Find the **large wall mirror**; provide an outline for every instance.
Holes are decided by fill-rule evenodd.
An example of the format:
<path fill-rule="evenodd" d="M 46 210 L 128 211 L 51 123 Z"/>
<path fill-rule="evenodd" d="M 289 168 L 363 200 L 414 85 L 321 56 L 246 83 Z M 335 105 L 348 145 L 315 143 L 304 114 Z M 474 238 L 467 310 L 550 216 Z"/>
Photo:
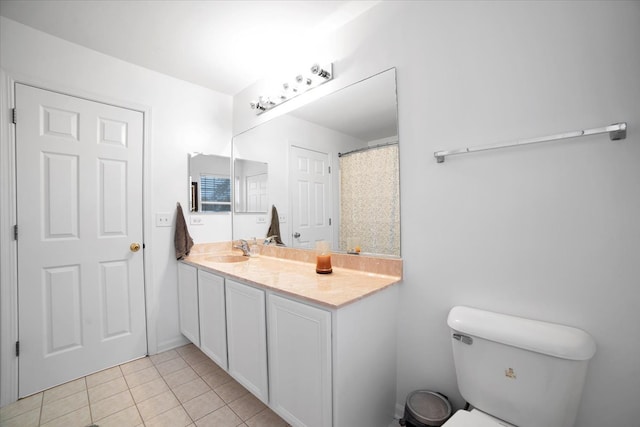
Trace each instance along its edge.
<path fill-rule="evenodd" d="M 390 69 L 320 98 L 285 115 L 279 116 L 234 137 L 232 147 L 234 163 L 247 160 L 269 166 L 261 177 L 264 181 L 264 198 L 255 204 L 268 209 L 252 212 L 246 209 L 234 209 L 233 224 L 233 239 L 265 238 L 272 222 L 278 220 L 283 245 L 296 248 L 314 248 L 317 240 L 329 241 L 334 251 L 344 251 L 365 254 L 400 256 L 399 168 L 396 81 L 396 69 Z M 272 206 L 277 210 L 277 216 L 272 216 Z"/>
<path fill-rule="evenodd" d="M 229 157 L 197 153 L 188 154 L 190 193 L 189 191 L 190 212 L 203 214 L 212 213 L 231 212 L 231 185 L 230 162 Z"/>

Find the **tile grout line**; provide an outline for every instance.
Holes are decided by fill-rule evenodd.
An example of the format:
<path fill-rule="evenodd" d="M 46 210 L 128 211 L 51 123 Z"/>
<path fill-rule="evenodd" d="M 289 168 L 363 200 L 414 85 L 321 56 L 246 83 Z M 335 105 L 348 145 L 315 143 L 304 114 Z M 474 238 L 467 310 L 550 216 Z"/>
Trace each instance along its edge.
<path fill-rule="evenodd" d="M 201 379 L 210 389 L 215 395 L 223 401 L 224 405 L 223 407 L 227 407 L 235 414 L 235 411 L 233 411 L 227 402 L 215 391 L 214 387 L 210 386 L 198 372 L 196 372 L 192 365 L 186 360 L 182 356 L 180 353 L 178 353 L 192 370 L 195 372 L 199 379 Z M 217 409 L 204 415 L 199 419 L 201 419 L 218 410 L 222 408 L 222 407 Z M 189 416 L 191 418 L 190 414 L 186 410 L 183 405 L 183 402 L 180 402 L 183 407 L 185 411 Z M 214 362 L 213 363 L 220 369 L 224 372 L 225 371 Z M 199 395 L 189 400 L 189 401 L 199 397 Z M 192 420 L 195 425 L 197 420 Z M 242 420 L 240 416 L 237 413 L 238 418 Z M 244 425 L 244 419 L 243 422 Z M 226 384 L 228 383 L 223 383 Z"/>
<path fill-rule="evenodd" d="M 217 396 L 221 399 L 224 404 L 223 406 L 215 410 L 204 415 L 199 419 L 201 419 L 218 410 L 224 407 L 226 407 L 243 422 L 240 426 L 246 425 L 246 420 L 243 420 L 241 416 L 232 409 L 230 403 L 234 402 L 240 398 L 235 399 L 231 402 L 227 402 L 215 391 L 214 387 L 210 386 L 204 379 L 200 373 L 196 372 L 192 365 L 189 361 L 185 360 L 183 356 L 178 351 L 177 353 L 187 365 L 191 369 L 195 372 L 199 379 L 201 379 L 210 389 Z M 179 403 L 192 421 L 193 425 L 198 420 L 194 420 L 183 405 L 187 402 L 182 402 L 178 399 Z M 190 401 L 206 393 L 206 392 L 194 397 L 188 401 Z M 220 370 L 225 371 L 220 366 L 213 362 Z M 200 362 L 206 362 L 207 359 L 202 359 L 204 360 Z M 221 384 L 221 386 L 230 382 L 231 381 Z M 169 387 L 172 392 L 174 390 Z M 194 354 L 197 351 L 193 351 Z"/>
<path fill-rule="evenodd" d="M 242 421 L 241 427 L 248 424 L 245 423 L 248 419 L 246 420 L 243 419 L 242 416 L 233 409 L 230 404 L 238 400 L 246 395 L 246 394 L 235 399 L 233 401 L 227 402 L 220 396 L 216 393 L 214 388 L 210 386 L 209 385 L 202 377 L 199 373 L 196 372 L 196 373 L 200 379 L 204 381 L 211 389 L 224 403 L 224 407 L 226 407 L 233 413 Z M 267 409 L 268 407 L 264 409 L 255 414 L 251 417 L 249 419 L 255 416 Z M 193 369 L 193 365 L 191 365 L 188 361 L 184 361 Z M 224 373 L 225 371 L 220 366 L 216 364 Z M 229 382 L 219 385 L 221 386 L 225 384 L 227 384 L 231 381 L 227 381 Z M 215 412 L 214 410 L 210 413 Z M 222 407 L 217 409 L 217 410 L 222 408 Z M 194 422 L 195 424 L 195 419 Z"/>
<path fill-rule="evenodd" d="M 131 397 L 134 404 L 134 406 L 139 417 L 142 422 L 143 427 L 144 426 L 146 425 L 141 413 L 138 407 L 138 405 L 136 401 L 131 392 L 131 387 L 129 387 L 129 383 L 128 383 L 125 375 L 121 367 L 123 365 L 119 365 L 120 370 L 126 385 L 127 385 L 127 389 Z M 121 411 L 128 409 L 126 408 Z M 148 355 L 144 357 L 149 357 Z M 136 360 L 140 360 L 142 359 L 138 359 Z M 138 371 L 141 370 L 140 368 Z"/>
<path fill-rule="evenodd" d="M 131 388 L 123 372 L 123 376 L 127 385 L 128 389 L 134 403 L 134 405 L 143 425 L 146 426 L 147 423 L 142 414 L 139 408 L 138 404 L 146 401 L 156 396 L 152 396 L 138 403 L 131 393 Z M 150 356 L 145 356 L 148 357 L 152 367 L 158 372 L 159 377 L 165 384 L 170 391 L 172 391 L 168 384 L 166 382 L 163 375 L 157 370 L 157 366 L 153 361 Z M 166 412 L 171 409 L 158 413 L 151 417 L 152 419 Z M 136 387 L 145 385 L 155 380 L 152 380 L 136 385 Z M 130 372 L 129 374 L 133 374 L 147 368 L 143 368 L 135 371 Z"/>
<path fill-rule="evenodd" d="M 89 394 L 89 389 L 87 381 L 87 377 L 86 375 L 83 379 L 85 385 L 85 389 L 87 394 L 87 401 L 89 413 L 89 419 L 92 424 L 93 424 L 93 415 L 91 405 L 91 400 Z"/>
<path fill-rule="evenodd" d="M 243 398 L 248 392 L 228 402 L 219 395 L 211 385 L 204 379 L 203 374 L 210 373 L 209 368 L 205 367 L 200 372 L 196 370 L 194 366 L 207 362 L 211 359 L 205 358 L 200 358 L 190 357 L 202 351 L 198 349 L 183 349 L 183 353 L 174 349 L 176 356 L 166 360 L 156 363 L 148 354 L 147 357 L 151 365 L 147 367 L 153 367 L 159 375 L 159 377 L 178 403 L 176 407 L 171 408 L 153 415 L 149 421 L 175 408 L 181 408 L 190 422 L 188 425 L 196 425 L 197 421 L 225 407 L 241 421 L 240 427 L 248 426 L 247 421 L 270 409 L 268 406 L 251 415 L 245 420 L 237 411 L 232 408 L 231 404 Z M 208 390 L 193 397 L 184 402 L 179 399 L 174 388 L 170 386 L 164 377 L 187 367 L 195 373 L 197 379 L 204 382 Z M 201 416 L 198 420 L 194 420 L 192 416 L 187 410 L 184 404 L 193 400 L 209 392 L 210 390 L 222 401 L 223 405 L 215 410 Z M 130 383 L 124 373 L 123 364 L 116 366 L 126 386 L 126 390 L 133 401 L 138 416 L 141 421 L 140 426 L 146 426 L 147 422 L 142 416 L 138 405 L 142 402 L 138 402 L 133 398 Z M 186 366 L 163 375 L 157 368 L 158 365 L 179 358 Z M 89 397 L 88 376 L 84 376 L 82 379 L 87 400 L 87 404 L 91 425 L 97 425 L 98 420 L 94 420 L 94 416 L 91 401 Z M 39 411 L 37 425 L 41 427 L 42 415 L 44 408 L 44 395 L 46 390 L 41 392 L 39 400 Z M 211 361 L 216 369 L 214 372 L 226 373 L 226 371 L 215 362 Z M 102 419 L 109 417 L 127 410 L 131 407 L 127 407 L 108 415 Z M 148 368 L 142 367 L 127 373 L 132 374 Z M 232 379 L 217 386 L 221 387 L 232 382 Z M 175 389 L 189 383 L 189 380 L 185 383 L 175 386 Z M 155 380 L 151 380 L 135 386 L 141 386 Z M 151 396 L 143 401 L 153 398 L 155 396 Z M 111 397 L 107 395 L 104 399 Z M 47 421 L 49 422 L 54 421 L 55 419 Z M 93 387 L 99 386 L 99 383 Z M 135 359 L 142 360 L 145 358 Z"/>
<path fill-rule="evenodd" d="M 127 386 L 127 390 L 129 393 L 133 402 L 137 412 L 139 416 L 143 426 L 145 425 L 144 420 L 137 405 L 137 403 L 134 398 L 131 392 L 131 388 L 129 383 L 121 367 L 123 365 L 118 365 L 119 370 L 126 385 Z M 115 413 L 119 413 L 129 408 L 125 408 Z M 96 421 L 93 420 L 93 415 L 92 417 L 92 422 L 95 424 Z M 129 373 L 133 373 L 138 371 L 133 371 Z M 142 358 L 140 359 L 135 359 L 137 360 L 141 360 Z M 108 416 L 115 415 L 113 414 L 112 414 Z M 148 357 L 150 356 L 146 356 L 144 357 Z M 137 370 L 140 371 L 141 369 Z"/>
<path fill-rule="evenodd" d="M 131 388 L 129 388 L 129 386 L 124 375 L 124 372 L 122 372 L 123 374 L 123 378 L 125 382 L 126 385 L 127 383 L 127 390 L 128 390 L 134 404 L 135 409 L 139 417 L 142 422 L 142 426 L 144 426 L 146 425 L 143 418 L 142 419 L 142 414 L 141 414 L 136 401 L 131 392 Z M 122 409 L 125 410 L 127 409 Z"/>
<path fill-rule="evenodd" d="M 38 426 L 40 426 L 42 418 L 42 414 L 44 405 L 44 391 L 41 392 L 40 403 L 40 409 L 38 417 Z"/>
<path fill-rule="evenodd" d="M 178 397 L 175 393 L 173 389 L 166 381 L 164 375 L 163 375 L 159 372 L 160 376 L 167 386 L 170 392 L 171 392 L 181 408 L 187 415 L 187 416 L 191 422 L 190 424 L 194 424 L 195 426 L 195 420 L 192 419 L 191 416 L 186 410 L 183 406 L 182 403 Z M 188 363 L 188 362 L 184 360 L 180 354 L 180 353 L 176 352 L 181 359 L 190 367 L 191 367 Z M 151 362 L 154 364 L 154 368 L 156 366 L 154 362 L 153 361 Z M 173 359 L 168 359 L 171 360 L 175 360 Z"/>

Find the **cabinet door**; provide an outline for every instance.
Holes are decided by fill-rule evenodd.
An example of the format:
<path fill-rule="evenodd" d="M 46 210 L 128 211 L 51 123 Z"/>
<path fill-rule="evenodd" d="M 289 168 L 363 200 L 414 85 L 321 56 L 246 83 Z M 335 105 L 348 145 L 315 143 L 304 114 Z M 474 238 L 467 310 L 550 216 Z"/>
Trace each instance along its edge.
<path fill-rule="evenodd" d="M 295 426 L 323 427 L 332 425 L 331 312 L 275 295 L 270 294 L 268 298 L 269 328 L 269 370 L 271 407 Z"/>
<path fill-rule="evenodd" d="M 199 269 L 198 277 L 199 314 L 200 322 L 200 346 L 201 350 L 222 368 L 227 369 L 227 348 L 225 300 L 224 278 Z"/>
<path fill-rule="evenodd" d="M 200 339 L 198 307 L 198 281 L 197 268 L 183 263 L 178 263 L 178 287 L 180 332 L 196 346 L 200 347 Z"/>
<path fill-rule="evenodd" d="M 227 279 L 226 286 L 227 331 L 228 345 L 228 365 L 230 374 L 264 403 L 268 402 L 267 364 L 265 298 L 265 294 L 262 290 Z"/>

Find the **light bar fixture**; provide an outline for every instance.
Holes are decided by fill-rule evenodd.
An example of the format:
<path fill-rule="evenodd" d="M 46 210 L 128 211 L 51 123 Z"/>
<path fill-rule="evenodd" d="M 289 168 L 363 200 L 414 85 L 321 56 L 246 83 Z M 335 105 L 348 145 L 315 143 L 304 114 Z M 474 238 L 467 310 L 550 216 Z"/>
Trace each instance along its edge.
<path fill-rule="evenodd" d="M 278 94 L 267 96 L 259 96 L 258 99 L 250 102 L 250 107 L 259 115 L 299 95 L 323 84 L 333 79 L 332 62 L 325 65 L 315 64 L 310 68 L 308 72 L 296 75 L 292 82 L 283 82 Z"/>

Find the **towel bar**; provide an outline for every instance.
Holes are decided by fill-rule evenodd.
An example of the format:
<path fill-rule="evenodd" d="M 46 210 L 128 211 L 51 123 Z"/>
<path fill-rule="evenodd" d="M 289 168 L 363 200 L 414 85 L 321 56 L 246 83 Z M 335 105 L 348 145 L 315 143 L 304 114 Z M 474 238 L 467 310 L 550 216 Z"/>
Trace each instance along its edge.
<path fill-rule="evenodd" d="M 582 136 L 593 135 L 605 133 L 609 133 L 610 139 L 615 140 L 625 139 L 627 126 L 626 122 L 621 122 L 604 127 L 575 131 L 562 133 L 549 136 L 531 138 L 513 142 L 500 143 L 488 145 L 462 148 L 458 149 L 434 152 L 434 156 L 438 163 L 443 163 L 446 156 L 503 148 L 537 143 L 555 141 Z"/>

